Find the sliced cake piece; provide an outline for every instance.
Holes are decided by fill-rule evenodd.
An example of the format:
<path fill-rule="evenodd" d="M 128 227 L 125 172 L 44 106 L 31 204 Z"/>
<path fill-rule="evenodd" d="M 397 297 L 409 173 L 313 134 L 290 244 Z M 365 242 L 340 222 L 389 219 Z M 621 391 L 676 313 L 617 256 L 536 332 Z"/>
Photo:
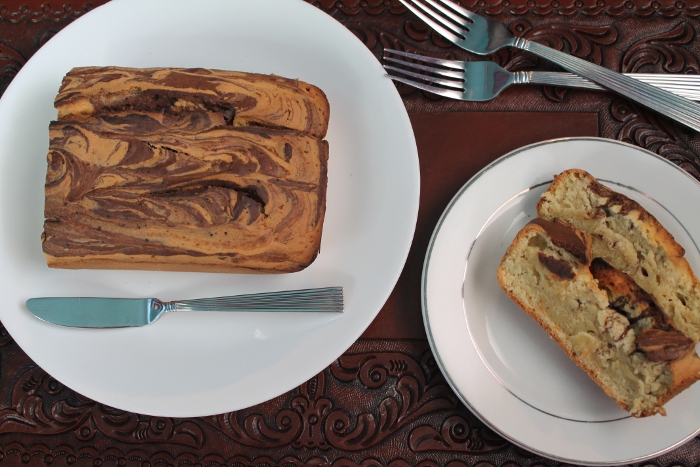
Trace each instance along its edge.
<path fill-rule="evenodd" d="M 561 222 L 535 219 L 520 231 L 506 253 L 498 270 L 498 280 L 505 292 L 538 323 L 597 384 L 624 409 L 639 417 L 665 412 L 661 405 L 699 378 L 700 360 L 695 353 L 693 342 L 662 318 L 653 319 L 654 314 L 647 310 L 654 299 L 642 295 L 642 291 L 625 275 L 606 264 L 593 269 L 589 267 L 592 257 L 590 236 Z M 607 287 L 597 285 L 604 280 Z M 599 272 L 600 280 L 591 270 Z M 617 305 L 611 308 L 610 300 Z"/>
<path fill-rule="evenodd" d="M 614 267 L 629 275 L 642 289 L 651 294 L 663 311 L 677 328 L 696 342 L 700 342 L 700 284 L 684 256 L 685 252 L 668 231 L 650 214 L 636 202 L 604 186 L 583 170 L 571 169 L 556 176 L 551 186 L 542 196 L 537 206 L 538 216 L 550 220 L 557 219 L 570 223 L 593 238 L 593 256 L 601 258 Z"/>

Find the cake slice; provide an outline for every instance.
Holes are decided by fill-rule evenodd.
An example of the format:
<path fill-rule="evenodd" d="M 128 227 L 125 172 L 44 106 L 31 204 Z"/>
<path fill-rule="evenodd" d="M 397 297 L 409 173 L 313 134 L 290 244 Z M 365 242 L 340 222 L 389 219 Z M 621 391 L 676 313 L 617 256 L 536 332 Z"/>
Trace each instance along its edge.
<path fill-rule="evenodd" d="M 503 258 L 498 270 L 498 280 L 506 294 L 528 313 L 597 384 L 624 409 L 639 417 L 665 412 L 662 405 L 700 377 L 700 360 L 695 353 L 693 341 L 675 328 L 654 305 L 653 298 L 646 294 L 623 273 L 601 261 L 592 261 L 591 236 L 578 230 L 563 222 L 535 219 L 519 232 Z"/>
<path fill-rule="evenodd" d="M 571 169 L 556 176 L 550 187 L 542 196 L 537 207 L 538 216 L 548 220 L 558 219 L 569 223 L 592 237 L 594 257 L 601 258 L 614 267 L 629 275 L 633 281 L 652 296 L 677 329 L 692 338 L 696 343 L 700 341 L 700 284 L 684 256 L 685 252 L 672 236 L 657 220 L 635 201 L 604 186 L 583 170 Z"/>

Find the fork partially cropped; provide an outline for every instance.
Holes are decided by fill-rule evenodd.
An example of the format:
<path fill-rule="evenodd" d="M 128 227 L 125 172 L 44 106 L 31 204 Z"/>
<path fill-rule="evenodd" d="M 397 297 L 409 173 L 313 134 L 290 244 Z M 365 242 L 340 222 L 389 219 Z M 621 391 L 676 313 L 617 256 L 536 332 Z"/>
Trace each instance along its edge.
<path fill-rule="evenodd" d="M 510 72 L 491 61 L 459 61 L 442 59 L 385 48 L 383 60 L 418 71 L 413 71 L 386 64 L 387 76 L 393 80 L 445 97 L 467 101 L 488 101 L 498 96 L 503 89 L 515 84 L 539 84 L 598 90 L 606 89 L 574 74 L 563 72 L 549 72 L 527 71 Z M 689 99 L 700 100 L 700 75 L 680 75 L 630 74 L 629 76 L 667 90 Z"/>
<path fill-rule="evenodd" d="M 671 118 L 695 130 L 700 132 L 700 105 L 670 92 L 656 87 L 535 42 L 514 36 L 502 23 L 482 17 L 448 0 L 400 0 L 405 6 L 445 38 L 460 47 L 470 52 L 482 55 L 488 55 L 504 47 L 514 47 L 531 52 L 560 66 L 566 70 L 576 74 Z"/>

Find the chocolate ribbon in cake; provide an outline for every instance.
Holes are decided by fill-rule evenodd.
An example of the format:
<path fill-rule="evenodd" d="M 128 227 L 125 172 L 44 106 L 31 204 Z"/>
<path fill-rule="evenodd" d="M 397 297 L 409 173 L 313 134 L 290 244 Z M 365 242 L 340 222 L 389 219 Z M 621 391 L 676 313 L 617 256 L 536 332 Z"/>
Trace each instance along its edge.
<path fill-rule="evenodd" d="M 195 111 L 204 112 L 209 115 L 213 126 L 227 125 L 238 126 L 256 125 L 273 128 L 293 129 L 321 139 L 326 135 L 330 111 L 327 99 L 320 89 L 303 81 L 271 75 L 202 69 L 160 68 L 139 69 L 118 67 L 82 67 L 71 70 L 65 77 L 55 101 L 59 120 L 65 121 L 86 119 L 93 115 L 127 113 L 182 115 Z"/>

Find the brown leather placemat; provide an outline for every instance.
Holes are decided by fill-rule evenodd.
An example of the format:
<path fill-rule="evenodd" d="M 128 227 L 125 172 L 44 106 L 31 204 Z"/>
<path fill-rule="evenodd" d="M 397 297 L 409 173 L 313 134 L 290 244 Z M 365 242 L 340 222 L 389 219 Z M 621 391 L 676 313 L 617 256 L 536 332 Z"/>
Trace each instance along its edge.
<path fill-rule="evenodd" d="M 418 218 L 414 240 L 404 269 L 391 295 L 377 317 L 361 337 L 393 339 L 426 337 L 421 314 L 420 293 L 422 266 L 427 246 L 435 226 L 444 209 L 459 188 L 481 169 L 496 159 L 513 150 L 526 145 L 554 138 L 598 135 L 598 115 L 593 113 L 517 112 L 418 112 L 410 114 L 419 154 L 421 175 L 421 192 Z"/>

